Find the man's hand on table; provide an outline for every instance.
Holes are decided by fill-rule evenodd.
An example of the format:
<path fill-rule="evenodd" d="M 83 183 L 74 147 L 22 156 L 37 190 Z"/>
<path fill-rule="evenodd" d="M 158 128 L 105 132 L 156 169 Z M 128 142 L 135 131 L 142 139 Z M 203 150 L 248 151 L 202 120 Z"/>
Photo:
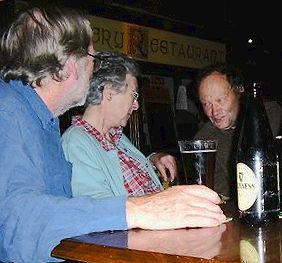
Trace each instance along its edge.
<path fill-rule="evenodd" d="M 217 193 L 203 185 L 180 185 L 168 188 L 168 189 L 156 194 L 146 196 L 129 198 L 126 205 L 126 213 L 128 225 L 129 228 L 135 228 L 152 229 L 156 230 L 161 229 L 173 229 L 189 227 L 208 227 L 217 226 L 223 223 L 226 218 L 219 205 L 221 201 Z"/>

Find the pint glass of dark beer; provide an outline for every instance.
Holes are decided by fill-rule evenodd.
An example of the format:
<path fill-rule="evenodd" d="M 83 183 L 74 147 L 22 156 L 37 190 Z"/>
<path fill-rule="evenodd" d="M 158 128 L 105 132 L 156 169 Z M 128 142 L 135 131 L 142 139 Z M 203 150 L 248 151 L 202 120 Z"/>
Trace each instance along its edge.
<path fill-rule="evenodd" d="M 182 180 L 183 183 L 188 184 L 201 184 L 205 185 L 213 190 L 214 184 L 214 180 L 215 158 L 217 145 L 216 141 L 212 140 L 181 140 L 183 141 L 178 141 L 184 169 L 184 174 L 185 180 Z"/>

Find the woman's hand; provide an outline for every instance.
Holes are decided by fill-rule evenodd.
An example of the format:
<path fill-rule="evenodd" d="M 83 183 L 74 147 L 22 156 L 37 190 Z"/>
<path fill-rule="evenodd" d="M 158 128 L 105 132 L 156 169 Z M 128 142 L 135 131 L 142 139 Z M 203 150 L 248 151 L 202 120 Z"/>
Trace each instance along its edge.
<path fill-rule="evenodd" d="M 173 156 L 169 154 L 163 153 L 156 153 L 149 157 L 150 160 L 153 164 L 159 171 L 164 181 L 168 181 L 168 180 L 172 182 L 175 178 L 177 174 L 177 169 L 176 158 Z"/>

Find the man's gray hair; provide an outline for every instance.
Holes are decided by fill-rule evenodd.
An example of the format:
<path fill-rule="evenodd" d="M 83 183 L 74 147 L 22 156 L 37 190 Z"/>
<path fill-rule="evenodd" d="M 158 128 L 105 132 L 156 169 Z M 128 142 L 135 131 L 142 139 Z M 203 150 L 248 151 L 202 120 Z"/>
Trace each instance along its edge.
<path fill-rule="evenodd" d="M 50 7 L 46 8 L 34 8 L 24 12 L 15 20 L 7 31 L 3 35 L 0 44 L 0 73 L 5 81 L 14 80 L 20 80 L 25 84 L 30 84 L 34 82 L 40 87 L 42 84 L 42 80 L 48 76 L 57 81 L 61 81 L 65 79 L 63 68 L 67 58 L 71 55 L 79 59 L 87 55 L 88 49 L 92 42 L 92 29 L 86 15 L 80 11 L 66 8 Z"/>

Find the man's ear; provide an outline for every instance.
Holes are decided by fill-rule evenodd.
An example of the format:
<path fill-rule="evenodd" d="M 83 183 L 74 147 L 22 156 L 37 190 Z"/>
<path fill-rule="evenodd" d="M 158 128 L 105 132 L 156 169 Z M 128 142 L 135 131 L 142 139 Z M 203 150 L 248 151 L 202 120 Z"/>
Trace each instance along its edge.
<path fill-rule="evenodd" d="M 67 78 L 69 78 L 77 80 L 78 78 L 77 62 L 76 59 L 72 56 L 70 56 L 66 61 L 64 67 L 64 69 L 63 70 L 66 75 Z"/>

